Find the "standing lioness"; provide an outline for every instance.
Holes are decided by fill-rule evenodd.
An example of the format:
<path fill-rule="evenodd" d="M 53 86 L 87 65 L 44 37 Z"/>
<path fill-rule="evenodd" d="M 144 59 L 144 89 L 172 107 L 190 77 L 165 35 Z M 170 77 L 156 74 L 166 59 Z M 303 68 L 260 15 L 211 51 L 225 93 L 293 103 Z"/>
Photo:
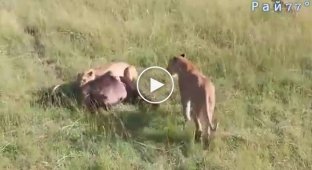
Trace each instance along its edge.
<path fill-rule="evenodd" d="M 185 54 L 181 54 L 180 56 L 174 57 L 170 60 L 167 69 L 172 75 L 178 75 L 178 81 L 181 99 L 184 115 L 186 122 L 192 120 L 195 122 L 196 127 L 195 140 L 198 141 L 202 135 L 207 141 L 211 133 L 211 129 L 213 131 L 217 130 L 217 126 L 214 126 L 212 121 L 215 105 L 215 88 L 212 82 L 195 67 L 189 60 L 185 58 Z"/>

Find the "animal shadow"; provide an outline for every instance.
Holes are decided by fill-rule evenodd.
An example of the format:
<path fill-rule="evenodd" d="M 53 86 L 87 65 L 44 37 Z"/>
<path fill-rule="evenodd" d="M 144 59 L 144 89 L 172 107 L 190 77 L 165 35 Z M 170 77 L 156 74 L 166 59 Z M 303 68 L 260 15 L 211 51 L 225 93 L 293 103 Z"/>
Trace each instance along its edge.
<path fill-rule="evenodd" d="M 117 111 L 117 109 L 112 109 L 114 110 L 100 112 L 100 114 L 90 115 L 88 115 L 88 119 L 87 120 L 90 124 L 95 125 L 96 125 L 96 131 L 100 132 L 100 133 L 104 132 L 108 135 L 110 135 L 113 137 L 121 137 L 125 139 L 136 138 L 141 134 L 143 128 L 147 126 L 148 126 L 150 120 L 152 119 L 148 113 L 145 113 L 140 110 L 130 111 Z"/>
<path fill-rule="evenodd" d="M 73 111 L 77 109 L 81 104 L 82 103 L 79 103 L 81 95 L 79 91 L 77 83 L 73 81 L 74 82 L 69 82 L 59 85 L 50 87 L 46 87 L 42 88 L 37 91 L 34 92 L 35 100 L 33 103 L 38 105 L 46 109 L 46 108 L 51 107 L 58 107 L 65 108 L 69 109 Z"/>
<path fill-rule="evenodd" d="M 141 134 L 143 139 L 141 140 L 146 140 L 155 142 L 156 143 L 160 143 L 165 144 L 168 148 L 176 147 L 180 148 L 184 156 L 186 156 L 190 155 L 193 144 L 191 136 L 188 136 L 190 135 L 182 131 L 166 130 L 164 131 L 157 131 L 145 133 Z"/>

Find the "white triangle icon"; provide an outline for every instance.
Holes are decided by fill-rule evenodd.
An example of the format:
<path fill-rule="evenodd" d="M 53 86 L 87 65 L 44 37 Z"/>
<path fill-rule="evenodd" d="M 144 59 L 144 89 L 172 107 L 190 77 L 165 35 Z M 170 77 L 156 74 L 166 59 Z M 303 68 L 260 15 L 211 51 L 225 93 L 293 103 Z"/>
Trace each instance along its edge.
<path fill-rule="evenodd" d="M 164 86 L 164 84 L 152 78 L 150 78 L 150 93 L 151 93 L 160 88 L 163 86 Z"/>

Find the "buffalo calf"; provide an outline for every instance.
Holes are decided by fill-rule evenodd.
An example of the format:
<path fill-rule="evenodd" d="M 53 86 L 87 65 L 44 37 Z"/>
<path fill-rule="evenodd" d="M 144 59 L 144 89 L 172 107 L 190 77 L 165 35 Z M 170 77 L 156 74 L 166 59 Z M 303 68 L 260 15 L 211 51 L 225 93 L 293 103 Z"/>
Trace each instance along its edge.
<path fill-rule="evenodd" d="M 85 85 L 81 86 L 81 90 L 83 97 L 83 101 L 86 106 L 91 113 L 93 113 L 102 107 L 106 110 L 109 110 L 112 106 L 120 103 L 124 101 L 127 97 L 127 91 L 125 86 L 123 82 L 121 82 L 120 78 L 115 76 L 113 76 L 111 70 L 103 75 L 92 81 L 86 83 Z"/>

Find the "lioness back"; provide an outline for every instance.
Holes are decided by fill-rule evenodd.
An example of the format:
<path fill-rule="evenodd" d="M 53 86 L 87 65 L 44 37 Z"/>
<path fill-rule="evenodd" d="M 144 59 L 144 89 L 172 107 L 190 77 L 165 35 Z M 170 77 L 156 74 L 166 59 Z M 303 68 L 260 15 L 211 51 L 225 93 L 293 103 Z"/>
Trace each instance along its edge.
<path fill-rule="evenodd" d="M 109 71 L 111 71 L 113 76 L 122 76 L 124 75 L 124 71 L 128 66 L 129 68 L 130 64 L 123 62 L 112 62 L 114 63 L 110 63 L 105 65 L 104 66 L 95 68 L 96 72 L 96 76 L 100 76 L 104 74 Z"/>
<path fill-rule="evenodd" d="M 88 69 L 89 70 L 82 72 L 84 73 L 79 73 L 77 77 L 77 81 L 80 82 L 80 85 L 83 85 L 97 78 L 98 77 L 103 75 L 109 71 L 111 71 L 113 76 L 120 77 L 118 76 L 123 76 L 124 74 L 125 69 L 131 65 L 125 62 L 114 62 L 103 65 L 104 66 Z"/>

